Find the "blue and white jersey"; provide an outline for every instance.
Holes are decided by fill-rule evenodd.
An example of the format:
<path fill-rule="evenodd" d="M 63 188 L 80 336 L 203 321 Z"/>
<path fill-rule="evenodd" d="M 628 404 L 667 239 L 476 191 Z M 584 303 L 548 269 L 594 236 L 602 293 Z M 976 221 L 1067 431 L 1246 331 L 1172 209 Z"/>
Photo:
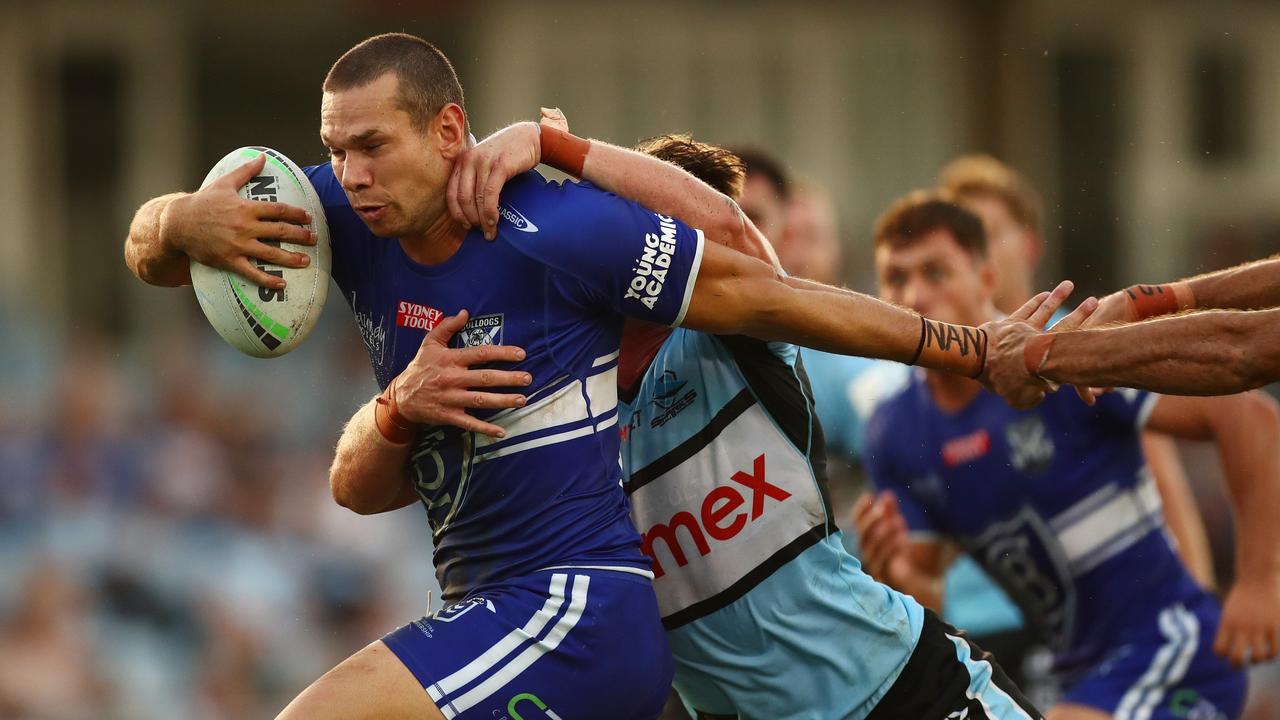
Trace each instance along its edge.
<path fill-rule="evenodd" d="M 466 328 L 454 338 L 455 345 L 502 344 L 524 347 L 527 359 L 508 368 L 531 373 L 532 387 L 506 390 L 527 393 L 526 407 L 474 414 L 507 430 L 501 440 L 449 427 L 423 427 L 412 445 L 411 473 L 433 529 L 437 575 L 448 601 L 484 586 L 544 569 L 569 565 L 621 567 L 649 573 L 620 484 L 616 370 L 623 314 L 661 324 L 679 324 L 687 308 L 702 255 L 702 233 L 586 184 L 549 182 L 533 171 L 516 177 L 503 188 L 497 241 L 488 242 L 472 230 L 454 255 L 438 265 L 421 265 L 408 258 L 398 240 L 375 237 L 355 214 L 328 164 L 306 169 L 324 204 L 333 247 L 333 276 L 354 313 L 380 387 L 385 387 L 413 359 L 426 333 L 442 319 L 465 308 L 471 313 Z"/>
<path fill-rule="evenodd" d="M 870 579 L 843 547 L 830 515 L 826 491 L 822 430 L 813 413 L 810 391 L 795 346 L 675 329 L 647 369 L 633 399 L 623 401 L 623 462 L 634 521 L 643 534 L 642 550 L 653 560 L 654 586 L 676 665 L 675 685 L 687 703 L 703 712 L 758 717 L 864 717 L 885 694 L 911 655 L 923 627 L 923 610 L 916 601 Z"/>
<path fill-rule="evenodd" d="M 917 535 L 941 534 L 957 540 L 1016 601 L 1030 626 L 1039 631 L 1054 650 L 1058 670 L 1067 674 L 1098 662 L 1124 630 L 1169 603 L 1199 599 L 1203 593 L 1186 573 L 1165 531 L 1159 495 L 1144 461 L 1138 435 L 1158 397 L 1131 389 L 1108 393 L 1091 409 L 1070 392 L 1051 393 L 1039 407 L 1026 411 L 1013 410 L 999 398 L 984 391 L 959 412 L 943 412 L 936 407 L 922 372 L 916 371 L 903 388 L 879 406 L 868 426 L 866 463 L 876 486 L 895 490 L 910 529 Z"/>
<path fill-rule="evenodd" d="M 1019 630 L 1024 624 L 1021 612 L 1008 596 L 977 564 L 968 554 L 961 554 L 947 569 L 944 580 L 942 616 L 949 623 L 970 633 L 975 637 Z M 845 386 L 846 394 L 839 399 L 849 402 L 858 420 L 856 424 L 858 459 L 862 459 L 866 426 L 880 403 L 899 392 L 909 381 L 913 369 L 901 363 L 879 360 L 874 362 Z M 828 425 L 821 401 L 817 407 L 825 429 Z"/>

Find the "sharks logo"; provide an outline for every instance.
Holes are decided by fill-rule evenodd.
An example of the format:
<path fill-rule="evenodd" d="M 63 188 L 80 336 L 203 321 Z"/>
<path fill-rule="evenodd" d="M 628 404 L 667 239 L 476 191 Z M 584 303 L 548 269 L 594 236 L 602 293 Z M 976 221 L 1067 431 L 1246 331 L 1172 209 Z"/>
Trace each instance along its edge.
<path fill-rule="evenodd" d="M 652 404 L 659 412 L 650 422 L 650 428 L 658 428 L 665 424 L 693 404 L 697 397 L 697 389 L 690 389 L 685 393 L 686 381 L 680 380 L 672 370 L 665 370 L 654 382 Z"/>
<path fill-rule="evenodd" d="M 461 347 L 475 347 L 485 345 L 501 345 L 503 340 L 503 329 L 504 313 L 477 316 L 470 319 L 459 333 L 458 337 Z"/>
<path fill-rule="evenodd" d="M 664 370 L 654 384 L 654 396 L 653 401 L 655 405 L 664 410 L 670 409 L 675 400 L 677 395 L 688 382 L 680 380 L 672 370 Z"/>

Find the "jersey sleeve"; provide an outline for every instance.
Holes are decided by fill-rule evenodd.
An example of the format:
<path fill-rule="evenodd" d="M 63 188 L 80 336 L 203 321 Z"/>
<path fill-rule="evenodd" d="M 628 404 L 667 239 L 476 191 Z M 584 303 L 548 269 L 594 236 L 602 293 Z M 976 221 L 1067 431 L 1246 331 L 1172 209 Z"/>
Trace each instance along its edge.
<path fill-rule="evenodd" d="M 875 491 L 890 490 L 895 494 L 909 531 L 914 539 L 929 540 L 938 534 L 937 525 L 926 508 L 912 491 L 911 484 L 902 471 L 902 465 L 894 461 L 892 454 L 893 429 L 886 413 L 882 410 L 875 413 L 867 422 L 863 460 L 872 487 Z"/>
<path fill-rule="evenodd" d="M 1121 424 L 1130 426 L 1140 431 L 1144 428 L 1151 413 L 1160 395 L 1129 388 L 1119 388 L 1113 392 L 1106 393 L 1097 398 L 1096 411 L 1108 418 Z"/>
<path fill-rule="evenodd" d="M 657 214 L 633 202 L 608 193 L 586 183 L 548 183 L 532 172 L 505 187 L 501 198 L 499 231 L 503 238 L 525 254 L 578 280 L 596 301 L 627 317 L 673 326 L 681 323 L 687 310 L 701 261 L 704 243 L 703 233 L 676 219 Z"/>

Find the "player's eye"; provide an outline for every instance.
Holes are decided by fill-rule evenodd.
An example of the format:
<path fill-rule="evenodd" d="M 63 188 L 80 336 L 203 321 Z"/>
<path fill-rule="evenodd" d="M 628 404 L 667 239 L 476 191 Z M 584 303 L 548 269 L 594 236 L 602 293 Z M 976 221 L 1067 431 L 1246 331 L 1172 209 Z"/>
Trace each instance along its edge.
<path fill-rule="evenodd" d="M 936 284 L 946 280 L 948 273 L 943 267 L 932 265 L 926 268 L 925 273 L 926 279 L 931 283 Z"/>

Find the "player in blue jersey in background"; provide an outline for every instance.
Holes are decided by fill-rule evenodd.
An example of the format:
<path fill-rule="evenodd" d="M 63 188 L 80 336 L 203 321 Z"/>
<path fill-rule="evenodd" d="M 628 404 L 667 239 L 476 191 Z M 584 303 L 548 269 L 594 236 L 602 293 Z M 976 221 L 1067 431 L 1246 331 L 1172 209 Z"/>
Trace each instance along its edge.
<path fill-rule="evenodd" d="M 841 249 L 834 214 L 819 189 L 793 183 L 779 161 L 761 149 L 752 149 L 743 156 L 748 178 L 740 205 L 770 238 L 782 237 L 774 243 L 781 263 L 789 274 L 829 284 L 838 284 Z M 883 395 L 905 380 L 907 367 L 900 364 L 832 354 L 801 347 L 800 353 L 812 388 L 816 410 L 826 438 L 828 468 L 833 478 L 839 477 L 841 465 L 861 467 L 865 417 Z M 1035 641 L 1024 627 L 1020 611 L 969 557 L 961 555 L 948 567 L 941 613 L 946 622 L 964 629 L 977 644 L 996 655 L 1011 678 L 1037 705 L 1045 706 L 1056 698 L 1043 672 L 1029 672 L 1025 658 Z M 849 546 L 856 546 L 856 534 L 845 538 Z"/>
<path fill-rule="evenodd" d="M 321 134 L 332 161 L 307 172 L 322 199 L 333 245 L 333 275 L 358 320 L 382 393 L 357 411 L 340 437 L 330 479 L 334 500 L 358 513 L 379 513 L 421 503 L 433 530 L 435 564 L 447 606 L 366 646 L 310 686 L 283 711 L 283 718 L 485 718 L 543 713 L 564 718 L 655 717 L 672 677 L 670 659 L 640 539 L 629 520 L 618 458 L 616 367 L 623 316 L 721 333 L 738 333 L 905 361 L 985 379 L 1025 376 L 1022 357 L 988 357 L 986 347 L 1024 318 L 1038 321 L 1069 292 L 1069 283 L 1029 304 L 1025 314 L 978 328 L 952 327 L 858 294 L 783 278 L 768 264 L 703 239 L 701 231 L 585 184 L 548 182 L 534 172 L 519 173 L 501 193 L 491 190 L 495 213 L 460 224 L 447 211 L 456 182 L 487 188 L 485 173 L 455 175 L 455 162 L 471 146 L 461 87 L 447 57 L 418 37 L 392 33 L 364 40 L 337 60 L 323 83 Z M 307 221 L 300 209 L 242 200 L 235 192 L 263 166 L 260 158 L 193 194 L 176 193 L 151 200 L 136 212 L 126 244 L 126 261 L 142 280 L 163 286 L 188 283 L 191 258 L 279 287 L 250 260 L 296 265 L 300 258 L 260 240 L 315 241 L 290 223 Z M 580 175 L 586 163 L 615 151 L 563 134 L 543 133 L 525 167 L 550 159 Z M 735 214 L 721 226 L 702 228 L 730 246 L 748 227 Z M 1035 402 L 1048 385 L 1031 377 L 1009 395 L 1015 403 Z M 697 181 L 682 172 L 670 181 L 678 184 Z"/>
<path fill-rule="evenodd" d="M 1257 394 L 1211 399 L 1156 396 L 1129 390 L 1103 395 L 1089 408 L 1070 392 L 1052 394 L 1034 411 L 1015 411 L 974 383 L 950 381 L 930 373 L 913 373 L 907 384 L 879 406 L 868 428 L 867 459 L 874 485 L 893 494 L 880 497 L 861 524 L 864 558 L 873 575 L 933 606 L 939 599 L 943 563 L 940 540 L 953 539 L 976 558 L 1019 604 L 1028 622 L 1050 643 L 1067 696 L 1048 712 L 1050 720 L 1099 720 L 1103 718 L 1237 717 L 1244 695 L 1244 674 L 1213 651 L 1215 638 L 1232 647 L 1231 659 L 1271 657 L 1280 621 L 1280 527 L 1255 509 L 1280 504 L 1280 422 L 1274 402 Z M 935 195 L 919 192 L 895 203 L 876 224 L 876 262 L 882 297 L 950 321 L 991 317 L 994 280 L 979 219 Z M 1171 546 L 1162 519 L 1159 498 L 1142 457 L 1137 435 L 1143 428 L 1217 442 L 1238 515 L 1238 579 L 1223 607 L 1192 580 Z"/>
<path fill-rule="evenodd" d="M 628 321 L 624 330 L 619 370 L 625 482 L 645 553 L 652 559 L 659 605 L 676 661 L 675 686 L 696 718 L 946 718 L 960 712 L 968 717 L 1030 718 L 1040 716 L 988 656 L 911 599 L 871 580 L 844 549 L 827 499 L 822 429 L 813 411 L 813 398 L 795 346 Z M 711 186 L 691 186 L 677 192 L 639 156 L 616 153 L 592 164 L 584 177 L 600 187 L 641 197 L 647 205 L 665 211 L 683 210 L 690 221 L 715 227 L 736 210 L 722 200 L 737 196 L 743 170 L 731 153 L 677 135 L 646 142 L 641 149 L 707 180 Z M 503 154 L 524 157 L 519 137 L 503 132 L 481 143 L 458 165 L 504 164 Z M 769 242 L 755 232 L 739 249 L 777 266 Z M 562 114 L 544 111 L 544 121 L 564 128 Z"/>
<path fill-rule="evenodd" d="M 938 173 L 941 191 L 982 219 L 995 281 L 992 303 L 998 312 L 1012 312 L 1031 296 L 1036 267 L 1045 251 L 1041 234 L 1042 204 L 1038 194 L 1017 172 L 989 155 L 968 155 L 955 158 Z M 971 631 L 983 646 L 997 653 L 1016 682 L 1042 707 L 1053 704 L 1058 692 L 1046 675 L 1042 647 L 1025 627 L 1016 607 L 967 555 L 960 554 L 949 566 L 944 583 L 943 616 L 950 622 Z M 1215 583 L 1206 533 L 1172 439 L 1157 433 L 1142 433 L 1143 450 L 1161 499 L 1166 522 L 1177 541 L 1176 548 L 1197 581 L 1210 589 Z M 853 382 L 852 396 L 860 419 L 867 419 L 881 400 L 910 376 L 906 366 L 880 362 L 868 373 Z M 871 502 L 867 495 L 855 507 L 855 516 Z M 860 432 L 862 422 L 854 423 Z"/>

